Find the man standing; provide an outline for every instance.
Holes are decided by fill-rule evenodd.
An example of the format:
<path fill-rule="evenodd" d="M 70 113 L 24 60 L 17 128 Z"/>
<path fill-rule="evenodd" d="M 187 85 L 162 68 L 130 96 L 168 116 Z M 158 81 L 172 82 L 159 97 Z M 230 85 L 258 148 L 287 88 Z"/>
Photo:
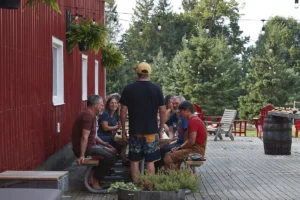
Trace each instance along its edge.
<path fill-rule="evenodd" d="M 107 143 L 103 142 L 100 138 L 96 137 L 96 117 L 99 113 L 103 111 L 104 107 L 103 101 L 101 97 L 97 95 L 91 95 L 87 101 L 87 109 L 80 113 L 73 125 L 72 134 L 72 139 L 73 151 L 76 157 L 78 157 L 78 164 L 83 164 L 85 156 L 89 155 L 94 156 L 99 156 L 104 158 L 99 160 L 99 165 L 94 167 L 90 175 L 89 181 L 94 189 L 101 189 L 99 182 L 103 177 L 109 173 L 110 169 L 114 166 L 116 159 L 114 153 L 110 150 L 111 146 Z M 102 146 L 97 146 L 96 143 L 104 145 Z"/>
<path fill-rule="evenodd" d="M 125 127 L 125 122 L 128 110 L 129 120 L 129 160 L 131 160 L 131 173 L 133 182 L 136 182 L 137 174 L 140 173 L 139 166 L 139 162 L 145 158 L 147 171 L 150 173 L 155 173 L 154 162 L 161 160 L 159 148 L 159 140 L 162 136 L 163 127 L 166 120 L 166 108 L 164 104 L 164 100 L 161 88 L 148 80 L 151 73 L 151 66 L 147 63 L 144 62 L 137 65 L 136 71 L 138 76 L 138 81 L 135 82 L 126 86 L 123 91 L 120 102 L 122 106 L 121 107 L 122 138 L 127 141 L 127 137 Z M 160 122 L 159 129 L 157 123 L 157 113 L 159 110 Z"/>

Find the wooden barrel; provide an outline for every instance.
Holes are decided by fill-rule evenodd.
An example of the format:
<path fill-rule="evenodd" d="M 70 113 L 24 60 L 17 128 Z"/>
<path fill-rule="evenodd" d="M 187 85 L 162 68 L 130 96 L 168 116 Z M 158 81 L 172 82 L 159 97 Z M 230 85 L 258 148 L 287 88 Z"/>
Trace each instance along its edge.
<path fill-rule="evenodd" d="M 264 119 L 263 132 L 263 136 L 264 148 L 265 154 L 272 155 L 289 155 L 291 154 L 292 134 L 292 125 L 289 119 L 288 118 L 273 116 L 267 115 Z"/>
<path fill-rule="evenodd" d="M 118 200 L 146 200 L 144 199 L 151 200 L 184 200 L 185 198 L 185 190 L 179 190 L 178 192 L 172 191 L 136 191 L 119 188 L 118 191 Z"/>

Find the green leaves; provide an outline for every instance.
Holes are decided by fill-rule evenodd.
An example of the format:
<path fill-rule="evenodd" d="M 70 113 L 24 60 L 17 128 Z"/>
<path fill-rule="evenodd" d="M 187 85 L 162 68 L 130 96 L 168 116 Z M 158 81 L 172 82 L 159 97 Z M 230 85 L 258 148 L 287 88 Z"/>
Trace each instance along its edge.
<path fill-rule="evenodd" d="M 89 45 L 91 50 L 95 52 L 96 54 L 98 53 L 100 48 L 103 47 L 106 41 L 108 33 L 107 28 L 103 25 L 96 23 L 93 24 L 93 20 L 90 18 L 84 18 L 86 19 L 82 19 L 78 22 L 71 22 L 69 27 L 69 31 L 67 33 L 67 41 L 69 49 L 70 52 L 78 43 L 83 42 Z"/>
<path fill-rule="evenodd" d="M 156 174 L 151 174 L 146 172 L 146 174 L 139 174 L 138 177 L 137 186 L 143 190 L 154 191 L 177 191 L 180 189 L 188 189 L 192 191 L 192 192 L 196 192 L 198 190 L 197 186 L 198 186 L 200 180 L 200 176 L 196 174 L 195 174 L 188 168 L 184 169 L 176 170 L 170 170 L 160 171 Z"/>
<path fill-rule="evenodd" d="M 123 55 L 121 51 L 117 50 L 116 48 L 111 45 L 107 45 L 102 48 L 102 58 L 101 56 L 102 65 L 103 67 L 112 69 L 120 67 L 124 62 L 125 60 Z"/>

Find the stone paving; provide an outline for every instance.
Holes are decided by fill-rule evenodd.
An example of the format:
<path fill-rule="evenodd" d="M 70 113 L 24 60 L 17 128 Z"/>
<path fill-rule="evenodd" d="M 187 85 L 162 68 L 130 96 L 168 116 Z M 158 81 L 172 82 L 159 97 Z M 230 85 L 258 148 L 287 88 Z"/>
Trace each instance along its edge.
<path fill-rule="evenodd" d="M 201 173 L 201 181 L 199 185 L 199 193 L 189 195 L 185 198 L 189 200 L 196 199 L 227 199 L 231 200 L 238 199 L 270 199 L 268 200 L 278 199 L 283 200 L 300 199 L 300 139 L 293 139 L 292 150 L 292 155 L 288 156 L 280 156 L 264 155 L 263 141 L 256 137 L 235 137 L 235 141 L 223 137 L 223 141 L 213 141 L 213 137 L 209 135 L 207 147 L 207 160 L 204 165 L 197 169 L 197 173 Z M 68 169 L 70 172 L 70 190 L 67 194 L 71 195 L 73 200 L 93 199 L 105 199 L 104 195 L 87 193 L 83 185 L 82 180 L 85 168 L 74 164 Z M 111 196 L 107 199 L 117 199 L 117 196 Z"/>

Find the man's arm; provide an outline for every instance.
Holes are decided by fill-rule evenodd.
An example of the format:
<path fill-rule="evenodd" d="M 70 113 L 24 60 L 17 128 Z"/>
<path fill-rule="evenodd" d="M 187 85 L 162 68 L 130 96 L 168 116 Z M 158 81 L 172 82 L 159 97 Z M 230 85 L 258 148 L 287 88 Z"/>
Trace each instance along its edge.
<path fill-rule="evenodd" d="M 96 139 L 96 144 L 101 144 L 108 147 L 112 147 L 111 146 L 108 142 L 104 142 L 102 139 L 97 136 L 96 135 L 95 141 Z"/>
<path fill-rule="evenodd" d="M 82 164 L 84 160 L 84 157 L 88 142 L 88 139 L 90 132 L 89 130 L 83 129 L 82 132 L 81 142 L 80 149 L 80 156 L 77 161 L 79 163 L 77 164 Z"/>
<path fill-rule="evenodd" d="M 161 106 L 159 106 L 159 113 L 160 119 L 159 134 L 160 138 L 162 138 L 162 134 L 164 125 L 167 120 L 167 113 L 165 105 Z"/>
<path fill-rule="evenodd" d="M 122 138 L 125 140 L 127 140 L 127 135 L 125 127 L 125 123 L 127 115 L 128 108 L 126 107 L 128 106 L 122 105 L 121 108 L 120 115 L 121 119 L 122 133 Z"/>
<path fill-rule="evenodd" d="M 197 133 L 196 131 L 191 131 L 193 132 L 188 133 L 187 140 L 185 140 L 185 142 L 179 147 L 184 148 L 190 148 L 195 144 Z"/>

